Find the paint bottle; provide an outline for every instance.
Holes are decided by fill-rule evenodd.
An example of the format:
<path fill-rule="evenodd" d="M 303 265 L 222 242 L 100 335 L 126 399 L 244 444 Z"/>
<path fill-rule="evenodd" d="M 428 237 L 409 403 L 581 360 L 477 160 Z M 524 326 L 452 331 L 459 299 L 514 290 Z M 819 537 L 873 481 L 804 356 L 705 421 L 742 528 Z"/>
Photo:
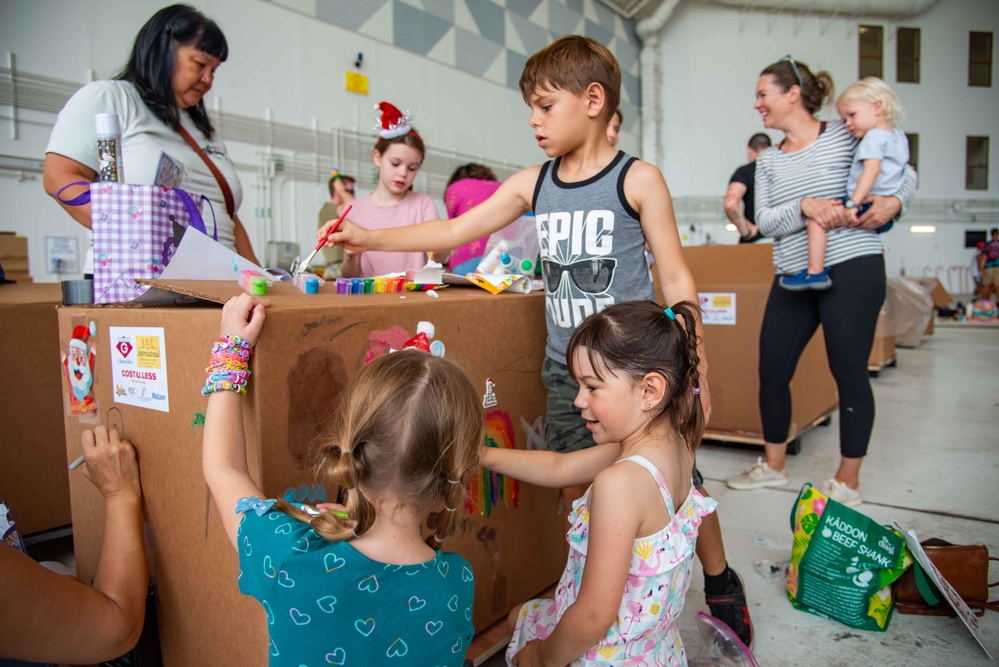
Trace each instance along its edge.
<path fill-rule="evenodd" d="M 256 277 L 251 279 L 251 288 L 250 293 L 254 295 L 262 296 L 267 294 L 267 279 L 263 277 Z"/>
<path fill-rule="evenodd" d="M 534 262 L 529 259 L 525 259 L 520 262 L 518 269 L 518 273 L 529 276 L 533 274 L 534 268 Z"/>
<path fill-rule="evenodd" d="M 351 290 L 351 284 L 349 278 L 338 277 L 336 280 L 336 287 L 338 295 L 349 295 Z"/>
<path fill-rule="evenodd" d="M 122 165 L 120 129 L 120 121 L 118 115 L 114 113 L 100 113 L 95 115 L 95 119 L 99 165 L 99 181 L 104 182 L 111 182 L 124 183 Z"/>
<path fill-rule="evenodd" d="M 500 272 L 507 274 L 514 273 L 514 269 L 516 264 L 515 260 L 506 252 L 500 254 Z"/>

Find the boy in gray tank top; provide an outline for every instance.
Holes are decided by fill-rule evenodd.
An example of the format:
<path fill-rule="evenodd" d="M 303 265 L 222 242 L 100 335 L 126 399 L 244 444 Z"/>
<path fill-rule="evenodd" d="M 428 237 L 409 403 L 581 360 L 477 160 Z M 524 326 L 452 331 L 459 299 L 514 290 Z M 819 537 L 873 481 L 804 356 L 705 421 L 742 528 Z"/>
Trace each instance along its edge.
<path fill-rule="evenodd" d="M 620 99 L 621 72 L 613 54 L 592 38 L 570 35 L 557 40 L 528 59 L 520 80 L 523 97 L 531 110 L 530 123 L 539 147 L 554 161 L 515 173 L 486 201 L 455 218 L 381 230 L 367 230 L 346 219 L 326 243 L 351 250 L 414 251 L 457 247 L 503 228 L 532 209 L 537 221 L 546 291 L 547 344 L 543 378 L 549 391 L 546 439 L 551 450 L 567 452 L 594 444 L 584 421 L 573 404 L 579 389 L 565 367 L 565 354 L 572 331 L 588 315 L 620 301 L 655 298 L 644 249 L 647 244 L 653 255 L 663 295 L 668 305 L 683 301 L 698 303 L 696 287 L 684 259 L 669 192 L 659 169 L 616 150 L 609 145 L 605 132 Z M 726 560 L 717 512 L 704 517 L 696 547 L 705 572 L 706 597 L 711 613 L 728 624 L 748 646 L 752 641 L 752 628 L 741 582 Z M 699 341 L 699 388 L 706 421 L 710 413 L 706 355 Z M 586 487 L 562 489 L 562 502 L 567 509 Z M 325 238 L 333 224 L 328 224 L 317 233 L 317 241 Z M 695 485 L 703 491 L 702 480 L 694 478 Z"/>

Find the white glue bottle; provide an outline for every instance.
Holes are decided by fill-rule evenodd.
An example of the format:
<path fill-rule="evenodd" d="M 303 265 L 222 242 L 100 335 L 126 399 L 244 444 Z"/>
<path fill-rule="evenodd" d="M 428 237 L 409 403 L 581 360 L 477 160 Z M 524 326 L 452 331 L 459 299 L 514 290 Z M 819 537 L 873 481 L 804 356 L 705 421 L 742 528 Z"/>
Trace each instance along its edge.
<path fill-rule="evenodd" d="M 491 274 L 499 267 L 501 255 L 507 252 L 507 243 L 501 239 L 494 248 L 486 255 L 481 260 L 475 272 L 482 274 Z"/>
<path fill-rule="evenodd" d="M 120 121 L 118 115 L 114 113 L 95 113 L 95 118 L 99 164 L 99 181 L 104 182 L 113 182 L 124 183 L 122 165 L 120 129 Z"/>

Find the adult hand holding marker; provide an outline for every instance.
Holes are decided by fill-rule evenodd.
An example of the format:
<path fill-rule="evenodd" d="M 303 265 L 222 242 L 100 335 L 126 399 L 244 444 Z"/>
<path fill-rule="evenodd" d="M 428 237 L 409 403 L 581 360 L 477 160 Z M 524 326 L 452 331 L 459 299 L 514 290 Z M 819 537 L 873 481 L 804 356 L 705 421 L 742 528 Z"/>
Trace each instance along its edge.
<path fill-rule="evenodd" d="M 99 425 L 93 431 L 87 430 L 81 434 L 81 444 L 84 453 L 68 467 L 73 471 L 86 461 L 87 465 L 83 474 L 94 483 L 105 497 L 119 493 L 125 490 L 134 492 L 136 496 L 140 495 L 138 471 L 134 449 L 129 442 L 122 440 L 117 430 L 113 428 L 109 431 L 105 426 Z"/>
<path fill-rule="evenodd" d="M 82 433 L 81 442 L 86 464 L 83 474 L 100 490 L 104 501 L 103 539 L 92 585 L 85 585 L 74 578 L 51 572 L 15 549 L 0 545 L 0 573 L 4 573 L 4 622 L 0 624 L 0 655 L 33 663 L 99 664 L 114 659 L 136 646 L 143 626 L 148 580 L 144 548 L 139 473 L 134 448 L 113 429 L 98 426 Z"/>

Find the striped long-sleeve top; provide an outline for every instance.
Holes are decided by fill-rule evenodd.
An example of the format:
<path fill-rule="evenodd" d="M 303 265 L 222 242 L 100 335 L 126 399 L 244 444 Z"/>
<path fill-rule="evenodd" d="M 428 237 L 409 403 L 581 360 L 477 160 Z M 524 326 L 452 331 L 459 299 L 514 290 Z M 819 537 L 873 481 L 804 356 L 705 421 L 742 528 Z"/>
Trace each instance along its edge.
<path fill-rule="evenodd" d="M 806 268 L 808 247 L 805 216 L 801 212 L 802 198 L 839 199 L 850 195 L 845 191 L 857 141 L 849 134 L 842 122 L 831 122 L 815 141 L 803 149 L 792 153 L 785 153 L 776 147 L 764 151 L 757 160 L 755 180 L 756 223 L 763 234 L 774 238 L 773 260 L 777 274 L 794 274 Z M 828 244 L 825 263 L 827 267 L 861 256 L 884 253 L 878 233 L 873 231 L 842 227 L 827 231 Z M 902 203 L 902 213 L 906 211 L 914 196 L 917 176 L 914 170 L 907 165 L 905 181 L 897 196 Z"/>

